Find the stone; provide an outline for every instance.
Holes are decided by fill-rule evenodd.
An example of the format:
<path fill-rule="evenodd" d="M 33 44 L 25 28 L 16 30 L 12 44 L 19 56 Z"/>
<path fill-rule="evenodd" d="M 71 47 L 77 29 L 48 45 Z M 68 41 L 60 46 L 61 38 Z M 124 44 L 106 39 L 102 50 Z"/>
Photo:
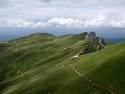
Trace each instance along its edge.
<path fill-rule="evenodd" d="M 85 45 L 85 47 L 81 53 L 78 54 L 81 55 L 89 53 L 92 53 L 93 52 L 91 48 L 92 47 L 90 47 L 87 45 Z"/>
<path fill-rule="evenodd" d="M 106 44 L 103 38 L 101 37 L 100 36 L 99 43 L 105 46 Z"/>
<path fill-rule="evenodd" d="M 97 45 L 96 34 L 95 32 L 89 32 L 91 33 L 87 33 L 87 36 L 86 34 L 85 39 L 89 40 L 90 41 L 96 45 Z"/>

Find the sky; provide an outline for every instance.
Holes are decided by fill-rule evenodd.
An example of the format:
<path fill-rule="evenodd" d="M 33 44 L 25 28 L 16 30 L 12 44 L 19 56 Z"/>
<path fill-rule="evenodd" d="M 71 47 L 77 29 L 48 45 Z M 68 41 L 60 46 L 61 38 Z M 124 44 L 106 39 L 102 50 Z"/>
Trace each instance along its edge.
<path fill-rule="evenodd" d="M 106 27 L 113 28 L 125 28 L 125 0 L 0 0 L 0 28 L 7 28 L 12 27 L 17 28 L 42 28 L 42 30 L 49 28 L 50 31 L 52 27 L 59 28 L 67 28 L 76 29 L 95 28 L 102 28 Z"/>
<path fill-rule="evenodd" d="M 4 38 L 3 35 L 7 35 L 18 36 L 18 37 L 27 35 L 38 32 L 45 32 L 53 34 L 59 36 L 59 35 L 72 34 L 77 34 L 83 32 L 87 32 L 94 31 L 98 34 L 96 35 L 102 36 L 106 38 L 125 38 L 125 0 L 0 0 L 0 37 Z"/>

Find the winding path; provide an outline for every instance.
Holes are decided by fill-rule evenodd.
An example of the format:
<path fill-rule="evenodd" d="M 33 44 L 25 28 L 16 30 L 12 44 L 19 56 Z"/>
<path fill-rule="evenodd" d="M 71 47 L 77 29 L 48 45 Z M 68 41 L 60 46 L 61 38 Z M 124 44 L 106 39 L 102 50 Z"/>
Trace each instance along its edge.
<path fill-rule="evenodd" d="M 76 63 L 72 68 L 74 72 L 75 70 L 75 74 L 76 73 L 80 76 L 84 78 L 89 82 L 93 84 L 106 90 L 113 94 L 118 94 L 110 88 L 104 85 L 102 85 L 102 84 L 95 81 L 89 78 L 83 74 L 78 72 L 75 68 L 75 66 L 78 64 Z"/>
<path fill-rule="evenodd" d="M 85 79 L 89 82 L 95 85 L 104 89 L 108 91 L 112 94 L 119 94 L 115 92 L 115 91 L 108 87 L 100 83 L 93 80 L 89 78 L 83 74 L 79 72 L 75 69 L 75 66 L 79 63 L 75 63 L 73 67 L 72 68 L 74 72 Z M 79 59 L 79 55 L 78 55 L 79 53 L 78 54 L 72 57 L 67 61 L 63 64 L 63 67 L 65 67 L 66 63 L 72 62 L 70 60 L 75 57 L 78 56 L 77 58 L 77 61 Z M 107 47 L 101 44 L 105 49 Z"/>

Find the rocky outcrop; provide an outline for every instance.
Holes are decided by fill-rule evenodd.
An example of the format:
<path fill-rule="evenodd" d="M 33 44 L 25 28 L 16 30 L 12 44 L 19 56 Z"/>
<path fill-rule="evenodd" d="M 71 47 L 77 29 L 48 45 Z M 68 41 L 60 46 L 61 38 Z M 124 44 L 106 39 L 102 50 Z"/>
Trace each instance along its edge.
<path fill-rule="evenodd" d="M 96 45 L 97 45 L 96 34 L 95 32 L 89 32 L 91 33 L 87 33 L 87 36 L 86 34 L 85 39 L 89 40 L 90 41 Z"/>
<path fill-rule="evenodd" d="M 85 46 L 81 52 L 80 51 L 79 55 L 82 55 L 94 52 L 95 51 L 100 50 L 104 48 L 106 48 L 106 44 L 103 38 L 102 37 L 98 38 L 100 37 L 96 37 L 96 33 L 94 32 L 89 32 L 91 33 L 86 33 L 85 38 L 87 40 L 91 42 L 90 44 L 84 44 Z M 91 43 L 92 43 L 92 44 L 91 45 Z M 83 45 L 82 44 L 82 46 L 83 46 Z"/>
<path fill-rule="evenodd" d="M 85 47 L 81 53 L 78 54 L 81 55 L 89 53 L 92 53 L 93 52 L 91 47 L 87 45 L 85 45 Z"/>
<path fill-rule="evenodd" d="M 91 33 L 87 33 L 87 36 L 86 34 L 85 39 L 91 41 L 94 45 L 99 46 L 100 45 L 105 48 L 106 46 L 106 44 L 103 38 L 101 36 L 99 40 L 97 40 L 96 33 L 94 32 L 89 32 Z M 100 49 L 102 48 L 97 48 Z"/>
<path fill-rule="evenodd" d="M 103 38 L 101 37 L 100 36 L 99 43 L 100 44 L 105 46 L 106 44 Z"/>

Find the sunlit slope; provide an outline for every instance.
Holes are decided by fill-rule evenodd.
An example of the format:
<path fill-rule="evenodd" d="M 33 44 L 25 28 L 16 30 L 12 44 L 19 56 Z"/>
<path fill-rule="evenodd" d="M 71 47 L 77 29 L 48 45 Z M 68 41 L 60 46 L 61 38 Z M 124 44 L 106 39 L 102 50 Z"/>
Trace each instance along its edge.
<path fill-rule="evenodd" d="M 90 56 L 93 54 L 100 53 L 104 54 L 106 53 L 105 49 L 103 53 L 103 50 L 102 50 L 98 52 L 86 55 L 80 57 L 78 61 L 77 60 L 75 59 L 70 62 L 66 62 L 72 57 L 82 51 L 86 44 L 90 46 L 94 52 L 95 51 L 97 50 L 96 46 L 90 42 L 86 40 L 84 40 L 86 33 L 82 33 L 77 35 L 68 35 L 57 37 L 54 36 L 50 34 L 44 33 L 36 33 L 38 34 L 34 34 L 14 40 L 9 41 L 8 43 L 4 43 L 0 44 L 0 45 L 4 45 L 0 53 L 0 81 L 1 79 L 0 88 L 0 93 L 7 94 L 49 94 L 47 93 L 54 94 L 106 94 L 110 94 L 109 92 L 105 90 L 90 83 L 75 73 L 72 69 L 73 66 L 78 62 L 78 66 L 77 64 L 76 67 L 79 71 L 84 73 L 84 69 L 88 76 L 91 76 L 90 72 L 94 70 L 92 67 L 91 69 L 86 71 L 87 66 L 88 67 L 92 66 L 93 63 L 90 64 L 86 63 L 86 68 L 82 68 L 79 64 L 84 64 L 84 59 L 88 57 L 88 60 L 92 58 L 94 58 L 94 56 Z M 119 49 L 123 48 L 123 46 L 110 46 Z M 117 50 L 115 49 L 112 53 L 116 53 Z M 113 48 L 108 48 L 108 47 L 106 49 L 112 49 L 113 51 Z M 67 66 L 62 66 L 65 64 Z M 100 63 L 102 66 L 103 64 Z"/>
<path fill-rule="evenodd" d="M 82 73 L 89 77 L 89 78 L 98 82 L 102 84 L 111 88 L 119 94 L 124 94 L 124 76 L 124 61 L 125 61 L 123 57 L 124 57 L 125 50 L 124 45 L 125 47 L 125 42 L 121 42 L 123 43 L 116 44 L 112 46 L 106 48 L 100 51 L 85 55 L 80 57 L 79 60 L 75 60 L 71 62 L 70 62 L 65 66 L 63 67 L 64 62 L 61 62 L 50 68 L 45 71 L 47 72 L 43 72 L 35 77 L 30 77 L 32 78 L 23 80 L 23 83 L 17 84 L 9 88 L 7 88 L 2 92 L 9 94 L 29 94 L 49 94 L 47 93 L 54 94 L 99 94 L 111 94 L 110 92 L 106 90 L 96 86 L 93 84 L 87 81 L 82 77 L 81 77 L 75 73 L 72 69 L 73 66 L 77 63 L 76 67 L 75 65 L 76 70 L 77 70 Z M 13 83 L 17 81 L 18 82 L 21 77 L 14 79 Z M 6 84 L 10 84 L 9 82 L 5 82 Z M 30 73 L 31 69 L 28 73 L 27 71 L 26 74 Z M 39 68 L 37 68 L 33 70 L 37 70 Z M 3 82 L 1 85 L 5 85 Z"/>
<path fill-rule="evenodd" d="M 84 74 L 90 78 L 111 88 L 119 94 L 124 94 L 125 92 L 125 75 L 124 77 L 125 71 L 125 42 L 120 42 L 122 43 L 119 43 L 109 47 L 97 52 L 83 56 L 78 60 L 78 64 L 75 66 L 76 68 L 79 72 Z"/>
<path fill-rule="evenodd" d="M 7 87 L 21 82 L 25 80 L 43 73 L 52 67 L 57 66 L 58 68 L 57 64 L 63 63 L 60 65 L 62 66 L 65 61 L 74 55 L 75 55 L 81 51 L 84 47 L 85 46 L 84 43 L 91 43 L 84 40 L 85 33 L 80 34 L 76 35 L 69 35 L 58 37 L 56 37 L 52 35 L 44 33 L 37 33 L 39 34 L 34 34 L 29 36 L 20 38 L 15 40 L 10 41 L 7 43 L 1 43 L 1 45 L 7 45 L 7 47 L 3 49 L 0 53 L 0 64 L 1 62 L 0 70 L 0 74 L 1 78 L 0 79 L 5 85 L 2 84 L 1 90 L 2 90 Z M 35 43 L 33 42 L 31 41 L 35 41 Z"/>

